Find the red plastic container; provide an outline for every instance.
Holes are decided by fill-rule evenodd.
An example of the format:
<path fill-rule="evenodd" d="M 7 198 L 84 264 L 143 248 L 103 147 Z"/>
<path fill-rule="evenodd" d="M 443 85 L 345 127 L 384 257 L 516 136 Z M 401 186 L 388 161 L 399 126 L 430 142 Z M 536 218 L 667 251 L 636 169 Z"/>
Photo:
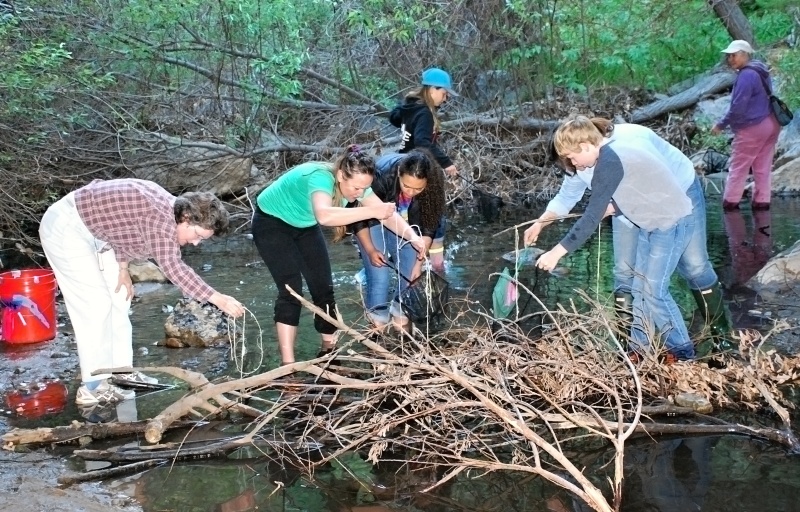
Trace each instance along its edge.
<path fill-rule="evenodd" d="M 0 274 L 0 307 L 2 307 L 2 332 L 0 332 L 0 339 L 8 343 L 36 343 L 53 339 L 56 334 L 56 307 L 55 302 L 57 285 L 52 269 L 26 269 L 9 271 Z"/>

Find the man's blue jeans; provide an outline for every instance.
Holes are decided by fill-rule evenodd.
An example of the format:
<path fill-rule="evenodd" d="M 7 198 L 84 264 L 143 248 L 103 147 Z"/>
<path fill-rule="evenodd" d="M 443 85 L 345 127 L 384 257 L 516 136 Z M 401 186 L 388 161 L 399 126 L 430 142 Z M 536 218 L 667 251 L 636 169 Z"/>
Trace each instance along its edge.
<path fill-rule="evenodd" d="M 704 290 L 712 287 L 719 280 L 710 262 L 707 250 L 706 217 L 706 206 L 702 187 L 698 177 L 686 192 L 692 202 L 693 208 L 691 216 L 693 220 L 693 232 L 687 246 L 678 263 L 677 268 L 678 273 L 686 280 L 690 289 L 697 290 Z M 612 220 L 613 230 L 614 266 L 614 292 L 631 292 L 636 258 L 639 228 L 615 216 Z"/>
<path fill-rule="evenodd" d="M 632 288 L 633 302 L 633 322 L 631 332 L 632 344 L 641 352 L 647 352 L 653 335 L 660 334 L 668 350 L 679 359 L 694 359 L 694 348 L 689 336 L 687 328 L 680 311 L 669 291 L 670 278 L 674 271 L 692 236 L 693 228 L 693 216 L 690 214 L 680 220 L 670 229 L 649 231 L 639 230 L 636 258 Z"/>
<path fill-rule="evenodd" d="M 394 298 L 395 305 L 391 309 L 392 316 L 397 316 L 401 315 L 397 299 L 402 291 L 407 288 L 417 257 L 417 252 L 405 239 L 398 237 L 392 232 L 381 225 L 377 224 L 369 228 L 372 242 L 376 249 L 388 257 L 397 268 L 396 270 L 386 265 L 379 267 L 373 266 L 360 243 L 359 249 L 366 276 L 365 291 L 365 307 L 370 318 L 381 323 L 388 323 L 390 319 L 390 311 L 391 302 L 389 296 L 392 275 L 401 274 L 398 278 L 398 290 Z"/>

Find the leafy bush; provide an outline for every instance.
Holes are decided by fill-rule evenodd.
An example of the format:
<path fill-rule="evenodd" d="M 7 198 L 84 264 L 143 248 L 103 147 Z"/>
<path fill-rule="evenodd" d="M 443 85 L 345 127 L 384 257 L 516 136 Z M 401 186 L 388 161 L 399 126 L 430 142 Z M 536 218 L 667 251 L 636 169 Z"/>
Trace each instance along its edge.
<path fill-rule="evenodd" d="M 791 108 L 796 112 L 800 107 L 800 50 L 796 48 L 784 52 L 775 60 L 775 66 L 778 70 L 778 79 L 780 83 L 780 96 L 787 104 Z"/>

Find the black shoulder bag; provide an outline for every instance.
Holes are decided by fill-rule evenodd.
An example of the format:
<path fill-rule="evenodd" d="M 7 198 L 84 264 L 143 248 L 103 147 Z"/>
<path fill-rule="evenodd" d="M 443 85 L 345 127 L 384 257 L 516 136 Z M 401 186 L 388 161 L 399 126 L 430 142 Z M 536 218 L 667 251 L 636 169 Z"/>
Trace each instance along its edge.
<path fill-rule="evenodd" d="M 754 70 L 760 77 L 762 81 L 762 84 L 768 96 L 770 107 L 776 118 L 776 119 L 780 126 L 786 126 L 793 120 L 793 114 L 792 112 L 783 101 L 773 94 L 765 77 L 755 68 L 748 66 L 749 68 Z"/>

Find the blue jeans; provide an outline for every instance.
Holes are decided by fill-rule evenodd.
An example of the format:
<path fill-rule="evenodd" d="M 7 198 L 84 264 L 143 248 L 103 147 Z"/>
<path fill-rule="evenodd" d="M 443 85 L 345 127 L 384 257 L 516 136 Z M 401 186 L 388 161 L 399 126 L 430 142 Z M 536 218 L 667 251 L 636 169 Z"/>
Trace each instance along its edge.
<path fill-rule="evenodd" d="M 370 317 L 384 323 L 389 323 L 390 312 L 395 316 L 399 316 L 400 312 L 399 307 L 396 303 L 399 296 L 408 286 L 412 271 L 417 259 L 417 252 L 405 239 L 398 237 L 392 232 L 377 223 L 369 229 L 372 242 L 376 249 L 388 257 L 397 268 L 396 270 L 386 265 L 378 267 L 373 266 L 367 254 L 359 242 L 360 255 L 365 271 L 366 278 L 364 299 L 367 312 Z M 393 309 L 389 295 L 392 275 L 399 272 L 398 281 L 398 290 L 393 299 L 395 303 Z"/>
<path fill-rule="evenodd" d="M 671 229 L 650 231 L 639 230 L 634 277 L 631 291 L 633 296 L 633 322 L 631 332 L 632 345 L 640 352 L 648 351 L 651 336 L 660 333 L 667 349 L 679 359 L 694 359 L 694 348 L 689 336 L 687 328 L 680 311 L 669 291 L 670 278 L 677 266 L 680 258 L 692 237 L 694 217 L 690 214 L 678 221 Z"/>
<path fill-rule="evenodd" d="M 685 251 L 681 254 L 677 267 L 677 271 L 687 282 L 690 289 L 695 290 L 704 290 L 712 287 L 719 280 L 710 262 L 707 250 L 706 220 L 706 207 L 702 187 L 698 177 L 686 192 L 692 202 L 693 208 L 691 216 L 693 220 L 693 231 Z M 612 219 L 613 231 L 614 265 L 614 292 L 630 292 L 632 288 L 639 232 L 639 228 L 615 217 Z"/>

